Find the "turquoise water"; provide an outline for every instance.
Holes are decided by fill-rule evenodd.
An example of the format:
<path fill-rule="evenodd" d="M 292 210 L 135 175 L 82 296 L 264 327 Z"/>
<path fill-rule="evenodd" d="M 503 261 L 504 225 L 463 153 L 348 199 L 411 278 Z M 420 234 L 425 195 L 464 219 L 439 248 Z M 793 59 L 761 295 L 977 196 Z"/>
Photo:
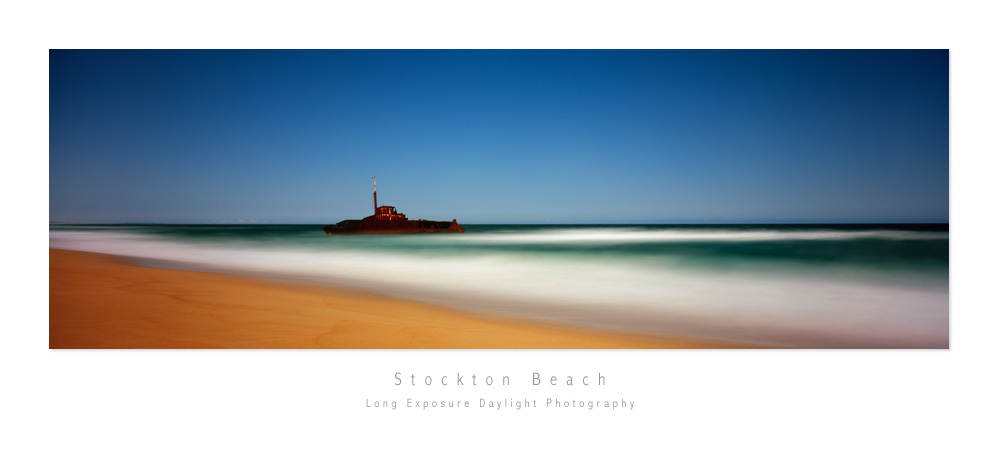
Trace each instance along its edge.
<path fill-rule="evenodd" d="M 294 278 L 311 282 L 337 284 L 456 307 L 654 334 L 681 335 L 793 347 L 907 347 L 936 348 L 948 346 L 948 225 L 895 224 L 891 225 L 552 225 L 467 225 L 465 234 L 326 236 L 319 225 L 50 225 L 50 247 L 124 255 L 197 269 Z"/>

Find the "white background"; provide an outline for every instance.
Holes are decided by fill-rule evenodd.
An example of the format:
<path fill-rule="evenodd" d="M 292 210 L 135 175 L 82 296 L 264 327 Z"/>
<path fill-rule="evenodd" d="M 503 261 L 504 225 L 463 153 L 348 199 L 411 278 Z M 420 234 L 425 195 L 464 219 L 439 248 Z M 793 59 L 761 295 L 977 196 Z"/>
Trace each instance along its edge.
<path fill-rule="evenodd" d="M 996 291 L 996 215 L 997 87 L 996 13 L 977 2 L 702 2 L 697 5 L 666 6 L 636 2 L 341 2 L 195 2 L 37 2 L 2 6 L 2 101 L 4 234 L 14 251 L 5 255 L 2 340 L 2 448 L 195 448 L 516 447 L 821 448 L 997 448 Z M 47 349 L 48 48 L 437 48 L 946 48 L 951 50 L 951 350 L 928 351 L 56 351 Z M 562 410 L 479 410 L 478 398 L 634 399 L 635 411 Z M 396 371 L 426 375 L 509 375 L 513 385 L 505 388 L 394 386 Z M 469 398 L 473 410 L 377 410 L 365 407 L 365 398 L 404 401 L 408 398 Z M 606 387 L 531 387 L 531 372 L 561 376 L 605 375 Z"/>

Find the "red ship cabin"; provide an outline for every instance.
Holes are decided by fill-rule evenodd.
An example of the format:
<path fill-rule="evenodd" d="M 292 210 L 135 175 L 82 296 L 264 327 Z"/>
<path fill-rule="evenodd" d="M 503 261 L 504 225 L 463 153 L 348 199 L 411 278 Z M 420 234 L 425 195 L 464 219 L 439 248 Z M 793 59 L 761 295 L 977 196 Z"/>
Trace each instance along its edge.
<path fill-rule="evenodd" d="M 391 206 L 378 206 L 374 215 L 365 218 L 365 220 L 407 220 L 405 215 L 397 212 L 395 207 Z"/>

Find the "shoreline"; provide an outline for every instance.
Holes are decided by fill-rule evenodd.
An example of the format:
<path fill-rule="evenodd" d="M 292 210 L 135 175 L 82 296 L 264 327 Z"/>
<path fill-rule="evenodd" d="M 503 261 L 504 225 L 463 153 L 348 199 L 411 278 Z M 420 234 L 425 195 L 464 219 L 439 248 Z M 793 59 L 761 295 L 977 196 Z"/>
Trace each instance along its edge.
<path fill-rule="evenodd" d="M 49 348 L 149 348 L 307 349 L 316 348 L 374 349 L 612 349 L 681 348 L 688 349 L 757 348 L 746 344 L 687 338 L 640 335 L 476 313 L 338 287 L 266 280 L 246 276 L 131 265 L 125 257 L 49 248 Z"/>

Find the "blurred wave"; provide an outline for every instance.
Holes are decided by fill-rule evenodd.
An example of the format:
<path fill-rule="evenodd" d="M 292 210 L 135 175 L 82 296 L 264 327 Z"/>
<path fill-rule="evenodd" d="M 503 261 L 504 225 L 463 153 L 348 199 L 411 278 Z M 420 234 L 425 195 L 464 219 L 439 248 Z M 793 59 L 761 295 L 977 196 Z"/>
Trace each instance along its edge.
<path fill-rule="evenodd" d="M 461 235 L 326 236 L 317 226 L 183 226 L 177 225 L 79 226 L 54 225 L 50 227 L 50 247 L 113 254 L 184 265 L 191 268 L 286 277 L 342 285 L 463 308 L 657 334 L 682 335 L 793 347 L 906 347 L 933 348 L 948 347 L 948 225 L 842 226 L 471 226 Z"/>

